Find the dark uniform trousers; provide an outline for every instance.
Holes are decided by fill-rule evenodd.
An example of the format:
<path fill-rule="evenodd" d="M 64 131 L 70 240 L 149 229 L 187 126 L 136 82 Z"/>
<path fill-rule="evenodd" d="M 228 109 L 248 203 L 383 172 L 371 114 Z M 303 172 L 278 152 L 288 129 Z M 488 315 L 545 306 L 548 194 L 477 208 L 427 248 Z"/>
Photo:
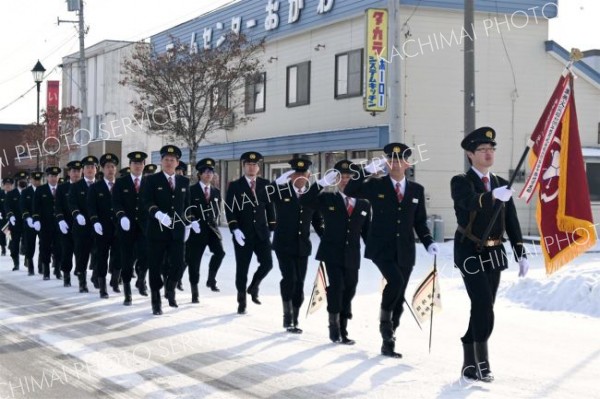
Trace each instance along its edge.
<path fill-rule="evenodd" d="M 226 217 L 231 232 L 239 228 L 245 236 L 245 245 L 240 247 L 232 233 L 236 263 L 236 276 L 235 280 L 238 296 L 246 293 L 248 273 L 252 255 L 256 254 L 259 265 L 251 281 L 251 287 L 257 287 L 272 269 L 272 261 L 270 233 L 275 227 L 276 222 L 273 204 L 257 199 L 255 195 L 250 188 L 245 176 L 230 183 L 227 192 L 225 204 Z M 269 182 L 265 179 L 256 177 L 256 193 L 261 192 Z"/>
<path fill-rule="evenodd" d="M 302 196 L 301 203 L 319 210 L 324 220 L 324 232 L 315 258 L 325 263 L 329 284 L 327 291 L 328 313 L 340 313 L 341 318 L 352 319 L 352 313 L 351 302 L 355 294 L 358 281 L 361 256 L 361 238 L 366 241 L 370 225 L 371 213 L 370 205 L 366 200 L 355 199 L 354 207 L 350 216 L 341 193 L 327 192 L 321 192 L 322 187 L 314 182 L 306 194 Z"/>
<path fill-rule="evenodd" d="M 71 273 L 73 266 L 74 244 L 73 231 L 73 220 L 68 205 L 68 194 L 71 183 L 68 181 L 58 186 L 56 190 L 55 207 L 55 215 L 57 223 L 63 220 L 67 223 L 68 229 L 67 234 L 64 234 L 60 231 L 57 233 L 61 248 L 61 270 L 66 274 Z"/>
<path fill-rule="evenodd" d="M 80 275 L 85 275 L 87 266 L 89 261 L 94 237 L 92 233 L 93 229 L 88 216 L 86 198 L 89 189 L 84 177 L 76 183 L 70 184 L 68 198 L 69 209 L 73 218 L 72 227 L 72 231 L 74 242 L 74 250 L 76 263 L 75 270 L 75 274 Z M 76 216 L 80 214 L 86 218 L 86 224 L 82 226 L 76 221 Z"/>
<path fill-rule="evenodd" d="M 4 256 L 6 250 L 7 242 L 5 233 L 1 230 L 6 224 L 8 222 L 7 218 L 4 217 L 5 213 L 5 202 L 6 194 L 1 188 L 0 191 L 0 213 L 2 214 L 2 218 L 0 218 L 0 246 L 2 249 L 2 253 Z"/>
<path fill-rule="evenodd" d="M 23 230 L 23 223 L 20 198 L 22 197 L 17 187 L 6 194 L 5 205 L 4 212 L 5 210 L 5 218 L 9 221 L 11 216 L 15 216 L 15 224 L 9 224 L 9 228 L 11 235 L 11 237 L 9 245 L 10 255 L 16 265 L 18 265 L 20 250 L 21 239 Z"/>
<path fill-rule="evenodd" d="M 112 204 L 112 194 L 107 185 L 106 181 L 102 180 L 91 185 L 87 195 L 87 201 L 90 223 L 92 230 L 95 223 L 101 223 L 103 235 L 94 233 L 96 246 L 96 268 L 94 271 L 95 276 L 102 278 L 106 277 L 108 270 L 110 256 L 112 262 L 118 260 L 119 256 L 118 246 L 115 235 L 115 227 L 114 214 Z M 115 268 L 120 269 L 120 267 Z"/>
<path fill-rule="evenodd" d="M 495 201 L 491 192 L 487 192 L 483 183 L 474 170 L 470 169 L 466 174 L 454 176 L 451 182 L 451 191 L 459 229 L 455 234 L 454 247 L 454 265 L 460 270 L 471 304 L 469 324 L 466 333 L 461 339 L 463 343 L 486 342 L 491 335 L 494 325 L 494 313 L 493 308 L 501 276 L 501 272 L 508 267 L 508 258 L 503 245 L 483 246 L 479 252 L 475 242 L 462 234 L 466 229 L 470 230 L 469 235 L 480 238 L 484 232 L 494 211 Z M 513 248 L 516 261 L 526 255 L 522 241 L 522 236 L 513 199 L 502 205 L 504 207 L 486 240 L 502 241 L 505 230 Z M 491 189 L 508 184 L 506 180 L 491 174 Z"/>
<path fill-rule="evenodd" d="M 191 285 L 197 285 L 200 277 L 200 265 L 203 254 L 207 246 L 212 254 L 209 264 L 209 269 L 206 284 L 210 286 L 216 284 L 216 276 L 225 254 L 222 243 L 222 236 L 216 222 L 220 214 L 221 198 L 220 190 L 210 186 L 208 202 L 200 184 L 199 183 L 190 187 L 191 207 L 191 211 L 200 225 L 201 229 L 200 234 L 197 234 L 192 230 L 189 238 L 186 244 L 186 260 L 189 266 L 189 280 Z"/>
<path fill-rule="evenodd" d="M 313 208 L 302 206 L 293 186 L 293 182 L 278 187 L 275 182 L 266 186 L 264 191 L 260 191 L 259 198 L 274 203 L 276 212 L 276 226 L 273 238 L 273 248 L 276 254 L 282 276 L 280 283 L 280 289 L 282 300 L 286 302 L 291 300 L 294 308 L 300 308 L 304 300 L 304 283 L 307 271 L 308 258 L 312 250 L 312 245 L 310 239 L 310 229 L 311 223 L 319 236 L 323 234 L 323 220 L 319 211 Z"/>
<path fill-rule="evenodd" d="M 112 200 L 114 212 L 116 217 L 117 231 L 117 240 L 119 248 L 120 258 L 120 262 L 117 262 L 117 267 L 120 268 L 122 278 L 124 283 L 130 283 L 132 278 L 135 264 L 140 281 L 145 281 L 148 268 L 147 262 L 149 250 L 145 233 L 147 218 L 147 212 L 143 210 L 141 199 L 141 188 L 144 183 L 144 178 L 140 178 L 140 191 L 136 192 L 135 186 L 132 177 L 128 175 L 116 180 L 112 194 Z M 120 221 L 122 217 L 127 217 L 130 223 L 130 227 L 129 231 L 125 231 L 121 228 Z"/>
<path fill-rule="evenodd" d="M 21 192 L 21 204 L 23 223 L 24 253 L 26 259 L 32 260 L 35 253 L 35 248 L 38 236 L 38 232 L 27 224 L 27 218 L 33 218 L 33 204 L 35 191 L 31 185 Z"/>
<path fill-rule="evenodd" d="M 399 324 L 399 320 L 402 314 L 406 288 L 415 263 L 416 253 L 414 231 L 426 248 L 434 242 L 426 223 L 427 217 L 425 208 L 424 189 L 420 184 L 407 180 L 403 197 L 399 202 L 390 177 L 386 176 L 380 178 L 374 177 L 363 172 L 351 179 L 345 189 L 345 194 L 352 197 L 366 199 L 371 203 L 373 216 L 366 244 L 365 257 L 372 260 L 376 265 L 387 282 L 382 295 L 381 309 L 385 311 L 392 311 L 392 321 L 395 329 Z"/>
<path fill-rule="evenodd" d="M 54 212 L 55 208 L 55 198 L 48 184 L 44 184 L 36 189 L 34 197 L 33 208 L 33 221 L 40 221 L 41 227 L 39 234 L 39 242 L 40 252 L 39 257 L 43 267 L 43 272 L 45 277 L 49 277 L 49 268 L 52 256 L 54 256 L 56 263 L 56 268 L 60 267 L 61 259 L 60 233 Z M 56 275 L 58 270 L 54 270 Z"/>
<path fill-rule="evenodd" d="M 167 178 L 163 172 L 145 176 L 141 190 L 142 206 L 144 211 L 148 213 L 149 217 L 147 227 L 149 276 L 151 291 L 159 291 L 165 284 L 168 289 L 174 289 L 184 270 L 184 243 L 185 225 L 194 220 L 193 216 L 185 214 L 190 204 L 189 181 L 185 176 L 174 175 L 175 185 L 174 191 L 170 188 Z M 162 225 L 154 216 L 159 210 L 173 219 L 170 227 Z M 167 279 L 164 283 L 161 273 L 161 266 L 166 256 L 168 261 Z"/>

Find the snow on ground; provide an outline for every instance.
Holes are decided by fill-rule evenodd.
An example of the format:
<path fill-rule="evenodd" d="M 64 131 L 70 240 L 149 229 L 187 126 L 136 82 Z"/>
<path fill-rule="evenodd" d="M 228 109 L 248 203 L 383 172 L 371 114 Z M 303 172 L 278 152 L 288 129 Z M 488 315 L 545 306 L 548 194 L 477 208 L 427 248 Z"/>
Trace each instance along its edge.
<path fill-rule="evenodd" d="M 462 356 L 460 338 L 467 326 L 469 304 L 460 275 L 452 265 L 452 242 L 443 243 L 438 261 L 443 309 L 434 319 L 432 352 L 428 353 L 429 324 L 421 331 L 407 311 L 403 316 L 398 333 L 397 349 L 405 356 L 400 361 L 379 356 L 381 342 L 378 327 L 381 276 L 371 261 L 363 260 L 357 294 L 353 304 L 354 319 L 349 322 L 350 337 L 358 341 L 355 346 L 336 345 L 328 342 L 327 315 L 324 307 L 315 314 L 301 319 L 302 335 L 290 335 L 281 329 L 282 315 L 279 287 L 280 274 L 275 256 L 273 270 L 261 285 L 261 306 L 248 302 L 248 315 L 237 316 L 234 281 L 235 264 L 230 234 L 224 230 L 226 257 L 217 278 L 221 293 L 213 293 L 201 284 L 201 305 L 191 305 L 187 274 L 184 278 L 185 293 L 178 293 L 179 309 L 171 309 L 163 302 L 164 316 L 152 317 L 149 298 L 140 297 L 135 289 L 133 307 L 122 307 L 122 294 L 110 293 L 110 299 L 101 301 L 93 288 L 89 294 L 79 294 L 76 287 L 64 288 L 59 280 L 43 281 L 39 275 L 28 277 L 25 271 L 12 272 L 10 257 L 0 257 L 0 397 L 51 398 L 83 397 L 58 394 L 57 387 L 78 383 L 92 392 L 89 397 L 202 398 L 248 397 L 275 398 L 308 397 L 363 398 L 480 398 L 584 398 L 599 397 L 597 381 L 600 365 L 600 311 L 600 254 L 593 252 L 584 255 L 558 273 L 546 277 L 541 256 L 531 256 L 531 273 L 524 279 L 518 279 L 516 262 L 504 273 L 496 306 L 496 327 L 490 342 L 490 361 L 497 380 L 491 384 L 469 384 L 459 379 Z M 410 295 L 433 264 L 432 258 L 419 246 L 416 266 L 408 288 Z M 18 382 L 47 375 L 57 367 L 61 368 L 65 378 L 49 379 L 43 389 L 18 389 Z M 33 360 L 32 349 L 22 348 L 27 339 L 58 352 L 58 356 Z M 318 264 L 311 260 L 305 288 L 305 311 Z M 9 364 L 20 359 L 28 360 L 30 375 L 15 374 Z M 208 256 L 207 252 L 202 261 L 201 282 L 205 281 Z"/>

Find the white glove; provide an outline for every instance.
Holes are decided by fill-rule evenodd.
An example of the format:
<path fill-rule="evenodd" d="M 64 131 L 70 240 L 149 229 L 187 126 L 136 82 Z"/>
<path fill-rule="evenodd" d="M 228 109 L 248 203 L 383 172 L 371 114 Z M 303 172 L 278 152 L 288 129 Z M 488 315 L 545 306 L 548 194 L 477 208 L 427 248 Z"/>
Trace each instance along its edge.
<path fill-rule="evenodd" d="M 290 177 L 295 171 L 293 170 L 291 170 L 284 173 L 274 181 L 278 185 L 282 185 L 287 184 L 287 183 L 290 179 Z"/>
<path fill-rule="evenodd" d="M 436 244 L 438 243 L 431 243 L 427 249 L 428 254 L 432 256 L 435 256 L 439 254 L 439 246 Z"/>
<path fill-rule="evenodd" d="M 85 226 L 86 222 L 85 217 L 82 215 L 80 214 L 76 216 L 76 220 L 79 225 L 81 226 Z"/>
<path fill-rule="evenodd" d="M 322 187 L 326 187 L 335 185 L 336 184 L 338 179 L 339 173 L 337 170 L 330 170 L 324 175 L 322 179 L 318 180 L 317 184 Z"/>
<path fill-rule="evenodd" d="M 60 220 L 58 224 L 60 229 L 62 233 L 66 235 L 68 232 L 69 228 L 67 222 L 63 220 Z"/>
<path fill-rule="evenodd" d="M 494 197 L 495 198 L 503 202 L 505 202 L 509 201 L 513 194 L 514 190 L 510 189 L 505 185 L 506 186 L 499 187 L 493 190 L 492 193 Z"/>
<path fill-rule="evenodd" d="M 529 263 L 527 259 L 528 258 L 522 258 L 518 261 L 519 267 L 519 272 L 518 276 L 521 277 L 525 277 L 528 271 L 529 267 Z"/>
<path fill-rule="evenodd" d="M 243 233 L 240 229 L 235 229 L 233 232 L 234 237 L 239 246 L 244 246 L 245 244 L 245 237 Z"/>
<path fill-rule="evenodd" d="M 120 224 L 123 231 L 129 231 L 130 229 L 130 220 L 125 216 L 120 219 Z"/>
<path fill-rule="evenodd" d="M 16 222 L 15 216 L 10 216 L 9 220 L 10 224 L 14 226 Z"/>
<path fill-rule="evenodd" d="M 35 221 L 33 224 L 33 226 L 34 230 L 39 232 L 41 229 L 41 225 L 39 221 Z"/>
<path fill-rule="evenodd" d="M 164 213 L 160 211 L 157 211 L 154 216 L 158 221 L 166 227 L 170 228 L 171 226 L 172 221 L 169 215 Z"/>
<path fill-rule="evenodd" d="M 100 223 L 96 222 L 93 226 L 95 231 L 98 235 L 103 235 L 103 231 L 102 226 Z"/>
<path fill-rule="evenodd" d="M 195 233 L 198 234 L 200 233 L 201 229 L 198 221 L 193 221 L 190 225 L 191 229 L 194 230 Z"/>
<path fill-rule="evenodd" d="M 383 171 L 384 169 L 379 158 L 376 158 L 363 169 L 371 174 L 375 174 Z"/>
<path fill-rule="evenodd" d="M 184 242 L 186 242 L 189 238 L 191 229 L 190 226 L 186 226 L 185 228 L 184 235 Z"/>
<path fill-rule="evenodd" d="M 3 216 L 1 212 L 0 213 L 0 220 L 3 219 Z"/>
<path fill-rule="evenodd" d="M 33 229 L 33 221 L 31 217 L 27 217 L 26 220 L 27 223 L 29 227 Z"/>

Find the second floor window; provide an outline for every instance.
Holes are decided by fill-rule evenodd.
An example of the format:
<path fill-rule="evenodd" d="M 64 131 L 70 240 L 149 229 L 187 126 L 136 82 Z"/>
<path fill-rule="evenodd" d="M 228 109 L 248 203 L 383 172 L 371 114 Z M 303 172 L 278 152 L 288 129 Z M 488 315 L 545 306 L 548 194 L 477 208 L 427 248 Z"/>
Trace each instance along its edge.
<path fill-rule="evenodd" d="M 245 89 L 245 113 L 250 114 L 262 112 L 266 111 L 266 73 L 259 73 L 250 77 L 246 78 Z"/>
<path fill-rule="evenodd" d="M 336 55 L 335 62 L 335 98 L 342 98 L 362 96 L 363 92 L 363 50 L 360 49 Z"/>
<path fill-rule="evenodd" d="M 311 63 L 308 61 L 306 62 L 290 66 L 287 69 L 287 91 L 286 106 L 291 107 L 310 104 L 310 69 Z"/>

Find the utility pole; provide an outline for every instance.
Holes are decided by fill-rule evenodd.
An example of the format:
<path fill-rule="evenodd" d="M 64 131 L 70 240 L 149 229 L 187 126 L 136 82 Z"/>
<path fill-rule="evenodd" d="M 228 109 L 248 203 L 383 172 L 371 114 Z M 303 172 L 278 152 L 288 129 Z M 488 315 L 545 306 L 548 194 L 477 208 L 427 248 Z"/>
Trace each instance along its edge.
<path fill-rule="evenodd" d="M 475 52 L 474 33 L 473 29 L 474 23 L 474 0 L 465 0 L 464 19 L 464 28 L 466 32 L 464 44 L 464 134 L 465 136 L 475 129 L 475 76 Z M 465 157 L 464 163 L 465 171 L 469 171 L 470 165 Z"/>
<path fill-rule="evenodd" d="M 61 23 L 69 23 L 78 24 L 79 44 L 79 67 L 80 77 L 79 81 L 80 99 L 81 118 L 80 123 L 80 128 L 89 131 L 89 127 L 87 121 L 87 77 L 85 51 L 85 38 L 86 30 L 84 22 L 84 0 L 67 0 L 68 8 L 68 12 L 78 12 L 78 21 L 57 19 L 58 25 Z"/>
<path fill-rule="evenodd" d="M 400 57 L 393 58 L 394 53 L 399 46 L 399 0 L 388 0 L 388 11 L 389 15 L 388 28 L 388 42 L 389 47 L 388 54 L 388 58 L 391 62 L 387 65 L 388 69 L 389 89 L 389 136 L 390 142 L 404 142 L 404 134 L 403 117 L 401 111 L 401 88 L 400 84 L 401 68 Z"/>

